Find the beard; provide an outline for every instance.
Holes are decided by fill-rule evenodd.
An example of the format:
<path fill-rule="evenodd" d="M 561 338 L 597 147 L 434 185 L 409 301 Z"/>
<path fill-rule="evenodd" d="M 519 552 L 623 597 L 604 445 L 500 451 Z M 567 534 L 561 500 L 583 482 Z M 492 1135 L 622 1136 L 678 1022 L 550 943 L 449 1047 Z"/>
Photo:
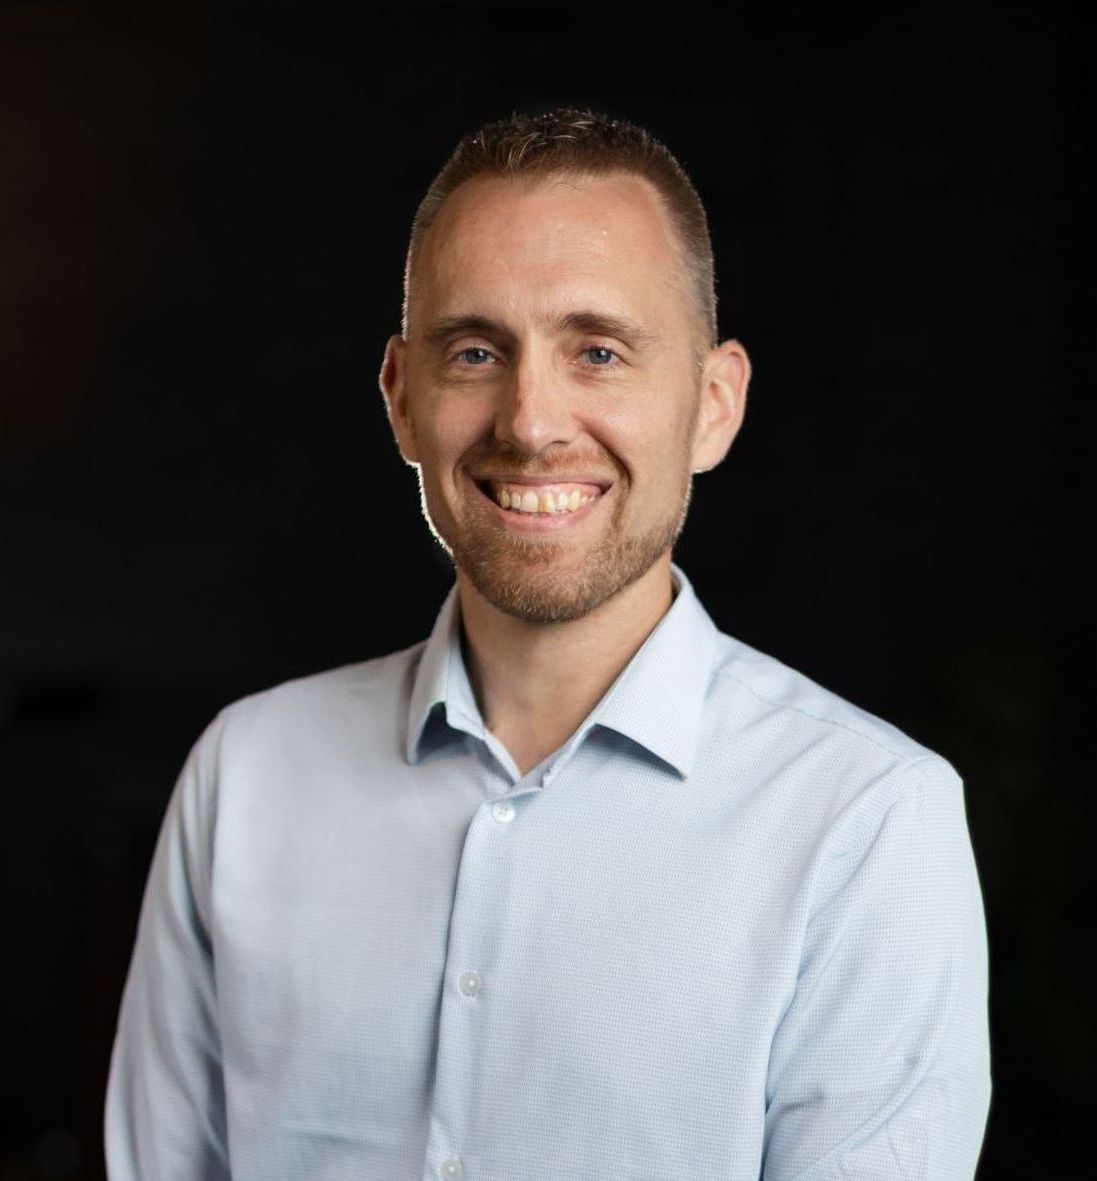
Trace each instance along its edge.
<path fill-rule="evenodd" d="M 585 616 L 641 578 L 676 542 L 686 521 L 693 480 L 685 463 L 683 483 L 670 513 L 643 532 L 628 534 L 624 520 L 630 484 L 622 471 L 615 482 L 617 500 L 609 524 L 594 546 L 577 551 L 573 543 L 521 537 L 504 531 L 489 522 L 484 514 L 470 508 L 446 537 L 432 520 L 433 530 L 459 570 L 465 574 L 478 592 L 500 611 L 526 622 L 544 624 L 569 622 Z M 536 474 L 549 474 L 540 463 Z M 510 459 L 511 471 L 521 469 Z M 425 489 L 421 489 L 424 509 L 426 505 Z"/>

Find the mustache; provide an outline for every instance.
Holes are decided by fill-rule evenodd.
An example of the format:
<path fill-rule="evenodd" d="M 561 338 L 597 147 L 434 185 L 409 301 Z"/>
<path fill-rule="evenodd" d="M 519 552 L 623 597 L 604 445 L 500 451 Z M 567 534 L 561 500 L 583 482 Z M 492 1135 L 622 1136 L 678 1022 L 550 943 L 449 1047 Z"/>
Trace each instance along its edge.
<path fill-rule="evenodd" d="M 510 443 L 494 440 L 484 440 L 470 448 L 462 460 L 462 467 L 476 471 L 481 478 L 488 476 L 500 478 L 510 475 L 546 477 L 561 473 L 583 472 L 593 476 L 604 476 L 609 482 L 625 475 L 624 469 L 607 453 L 588 450 L 568 450 L 555 443 L 538 452 L 527 452 Z"/>

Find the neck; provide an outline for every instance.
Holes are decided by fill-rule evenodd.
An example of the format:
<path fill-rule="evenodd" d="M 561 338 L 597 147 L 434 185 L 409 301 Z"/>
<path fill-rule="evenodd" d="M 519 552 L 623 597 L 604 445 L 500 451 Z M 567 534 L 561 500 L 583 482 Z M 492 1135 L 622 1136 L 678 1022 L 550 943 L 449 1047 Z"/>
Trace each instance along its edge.
<path fill-rule="evenodd" d="M 584 617 L 565 623 L 545 624 L 526 622 L 504 613 L 482 596 L 459 569 L 457 577 L 469 678 L 487 728 L 503 743 L 523 775 L 565 742 L 596 705 L 669 608 L 673 595 L 669 553 L 638 580 Z"/>

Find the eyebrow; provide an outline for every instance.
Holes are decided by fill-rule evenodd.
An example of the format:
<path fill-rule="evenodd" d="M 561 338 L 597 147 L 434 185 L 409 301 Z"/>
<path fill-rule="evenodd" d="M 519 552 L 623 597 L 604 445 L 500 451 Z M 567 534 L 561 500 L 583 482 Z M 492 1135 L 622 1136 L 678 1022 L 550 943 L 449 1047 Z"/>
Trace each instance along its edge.
<path fill-rule="evenodd" d="M 554 335 L 569 332 L 609 336 L 622 340 L 639 349 L 657 343 L 658 337 L 635 321 L 606 313 L 583 309 L 563 314 L 550 323 L 550 330 Z M 428 346 L 439 347 L 452 338 L 464 335 L 483 335 L 501 339 L 512 345 L 516 339 L 515 333 L 504 325 L 485 316 L 476 314 L 446 316 L 427 326 L 423 333 L 423 340 Z"/>

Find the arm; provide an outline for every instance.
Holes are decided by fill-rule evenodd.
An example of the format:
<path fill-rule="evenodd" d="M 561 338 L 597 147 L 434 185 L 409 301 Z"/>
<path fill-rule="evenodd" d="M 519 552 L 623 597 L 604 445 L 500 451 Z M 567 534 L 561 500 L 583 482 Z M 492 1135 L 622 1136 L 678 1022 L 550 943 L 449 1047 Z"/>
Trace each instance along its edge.
<path fill-rule="evenodd" d="M 209 887 L 211 863 L 216 749 L 221 727 L 215 721 L 195 744 L 181 773 L 164 818 L 145 891 L 135 947 L 121 1006 L 106 1100 L 105 1143 L 110 1181 L 219 1181 L 230 1177 L 215 983 L 209 935 Z"/>
<path fill-rule="evenodd" d="M 773 1040 L 767 1091 L 764 1181 L 914 1181 L 970 1181 L 976 1168 L 989 1102 L 986 939 L 981 896 L 965 820 L 961 781 L 949 764 L 935 756 L 899 769 L 903 782 L 880 805 L 858 800 L 841 818 L 820 859 L 795 994 Z"/>

